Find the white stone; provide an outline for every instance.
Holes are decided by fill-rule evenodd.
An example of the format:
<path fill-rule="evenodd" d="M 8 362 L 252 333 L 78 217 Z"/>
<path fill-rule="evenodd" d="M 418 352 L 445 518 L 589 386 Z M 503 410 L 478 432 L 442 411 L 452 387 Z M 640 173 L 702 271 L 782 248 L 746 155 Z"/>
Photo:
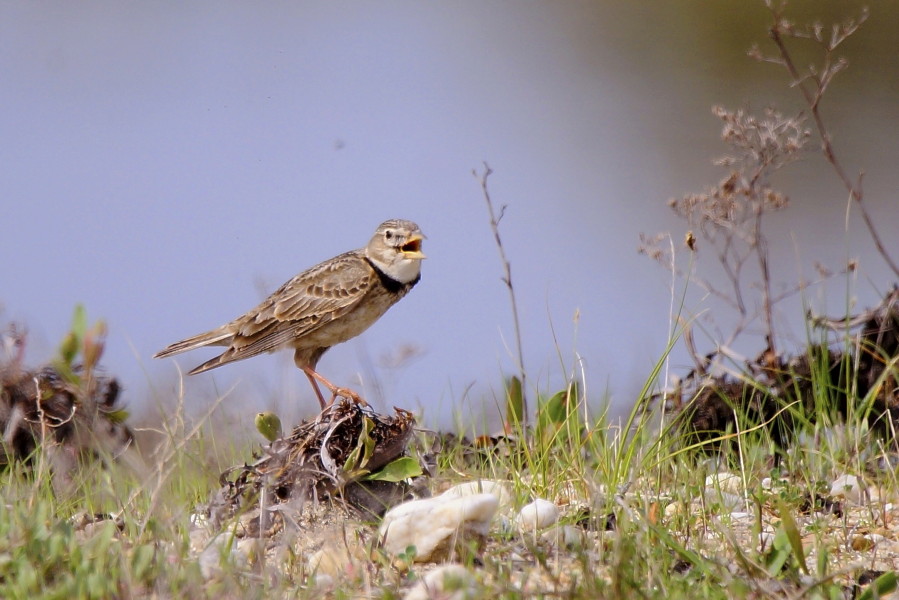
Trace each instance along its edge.
<path fill-rule="evenodd" d="M 547 500 L 538 498 L 521 509 L 516 518 L 516 525 L 523 531 L 531 532 L 543 529 L 553 525 L 558 521 L 559 515 L 559 510 L 554 503 Z"/>
<path fill-rule="evenodd" d="M 499 504 L 498 508 L 500 512 L 507 512 L 512 506 L 512 496 L 509 489 L 509 485 L 505 482 L 493 480 L 476 480 L 458 484 L 446 490 L 440 496 L 449 497 L 460 497 L 488 493 L 496 496 Z"/>
<path fill-rule="evenodd" d="M 410 589 L 404 597 L 404 600 L 429 600 L 437 598 L 444 600 L 465 600 L 477 598 L 477 587 L 475 578 L 465 567 L 459 564 L 447 564 L 436 568 L 429 572 Z"/>
<path fill-rule="evenodd" d="M 545 542 L 557 548 L 563 548 L 567 550 L 580 550 L 584 548 L 585 544 L 585 535 L 583 530 L 571 525 L 565 525 L 560 527 L 554 527 L 545 531 L 541 535 L 541 539 Z"/>
<path fill-rule="evenodd" d="M 410 501 L 396 506 L 385 514 L 379 532 L 383 548 L 389 553 L 395 555 L 402 554 L 412 545 L 415 549 L 415 560 L 421 562 L 436 560 L 449 553 L 457 540 L 485 536 L 499 505 L 499 500 L 495 494 L 483 493 L 469 496 L 442 495 L 431 498 Z"/>
<path fill-rule="evenodd" d="M 741 496 L 743 493 L 743 483 L 741 477 L 733 473 L 725 472 L 713 473 L 707 476 L 705 483 L 706 489 L 719 490 L 732 495 Z"/>
<path fill-rule="evenodd" d="M 746 507 L 746 500 L 741 496 L 710 488 L 706 488 L 704 495 L 706 505 L 709 506 L 719 505 L 726 512 L 739 512 L 744 511 Z"/>
<path fill-rule="evenodd" d="M 678 516 L 685 516 L 702 514 L 706 507 L 705 507 L 698 497 L 687 502 L 680 501 L 672 502 L 665 506 L 664 513 L 667 518 L 672 518 Z"/>
<path fill-rule="evenodd" d="M 856 476 L 844 474 L 838 477 L 833 481 L 831 486 L 830 495 L 835 498 L 842 498 L 857 505 L 861 505 L 865 503 L 864 496 L 864 491 L 860 481 Z"/>

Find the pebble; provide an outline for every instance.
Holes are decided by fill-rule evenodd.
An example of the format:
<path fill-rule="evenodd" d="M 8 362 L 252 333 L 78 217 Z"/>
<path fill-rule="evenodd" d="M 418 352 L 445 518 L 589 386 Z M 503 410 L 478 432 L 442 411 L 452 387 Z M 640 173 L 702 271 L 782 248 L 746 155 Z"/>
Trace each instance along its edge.
<path fill-rule="evenodd" d="M 724 491 L 711 488 L 706 488 L 704 495 L 706 505 L 710 507 L 720 506 L 723 511 L 731 513 L 736 512 L 741 512 L 745 511 L 746 505 L 745 499 L 741 496 L 725 492 Z"/>
<path fill-rule="evenodd" d="M 541 535 L 541 540 L 554 547 L 572 551 L 575 550 L 582 550 L 585 546 L 585 534 L 583 530 L 577 527 L 570 525 L 566 525 L 559 527 L 554 527 L 545 531 Z"/>
<path fill-rule="evenodd" d="M 554 503 L 547 500 L 538 498 L 521 509 L 515 519 L 516 524 L 521 531 L 533 532 L 539 530 L 544 529 L 553 525 L 558 521 L 559 515 L 559 510 Z"/>
<path fill-rule="evenodd" d="M 835 498 L 842 498 L 857 505 L 863 505 L 865 502 L 863 489 L 861 483 L 857 477 L 853 475 L 843 474 L 831 483 L 830 495 Z"/>
<path fill-rule="evenodd" d="M 455 485 L 441 494 L 441 496 L 450 497 L 458 497 L 469 496 L 486 493 L 492 494 L 497 497 L 499 512 L 507 512 L 513 505 L 511 492 L 507 483 L 494 480 L 476 480 Z"/>
<path fill-rule="evenodd" d="M 429 600 L 437 598 L 444 600 L 466 600 L 478 597 L 475 577 L 463 566 L 455 563 L 440 566 L 429 572 L 416 583 L 404 596 L 404 600 Z"/>
<path fill-rule="evenodd" d="M 706 477 L 705 484 L 707 490 L 716 490 L 740 497 L 743 493 L 743 482 L 741 476 L 729 472 L 711 473 Z"/>
<path fill-rule="evenodd" d="M 462 496 L 446 493 L 436 497 L 409 501 L 394 507 L 385 514 L 379 530 L 382 546 L 389 554 L 398 555 L 404 553 L 412 545 L 415 549 L 414 561 L 419 562 L 438 561 L 449 555 L 453 549 L 452 543 L 481 538 L 486 535 L 499 505 L 499 500 L 496 495 L 489 493 Z"/>

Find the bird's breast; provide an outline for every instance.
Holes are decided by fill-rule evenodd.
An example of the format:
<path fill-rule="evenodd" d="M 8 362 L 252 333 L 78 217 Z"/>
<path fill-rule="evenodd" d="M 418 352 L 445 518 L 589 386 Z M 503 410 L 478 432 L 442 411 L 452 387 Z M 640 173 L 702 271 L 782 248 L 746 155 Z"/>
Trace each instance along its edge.
<path fill-rule="evenodd" d="M 329 347 L 346 341 L 361 334 L 379 319 L 388 309 L 405 295 L 412 286 L 407 284 L 396 290 L 389 290 L 385 285 L 374 285 L 352 310 L 345 314 L 332 320 L 298 340 L 298 345 L 306 346 Z"/>

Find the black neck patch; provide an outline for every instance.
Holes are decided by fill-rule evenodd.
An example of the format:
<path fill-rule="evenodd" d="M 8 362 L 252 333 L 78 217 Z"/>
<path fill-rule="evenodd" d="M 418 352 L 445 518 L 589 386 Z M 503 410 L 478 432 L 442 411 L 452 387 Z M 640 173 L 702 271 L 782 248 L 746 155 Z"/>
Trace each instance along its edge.
<path fill-rule="evenodd" d="M 365 259 L 378 276 L 381 283 L 387 291 L 393 294 L 408 292 L 413 286 L 419 282 L 420 278 L 420 274 L 413 280 L 407 283 L 403 283 L 392 278 L 379 269 L 377 265 L 366 256 Z"/>

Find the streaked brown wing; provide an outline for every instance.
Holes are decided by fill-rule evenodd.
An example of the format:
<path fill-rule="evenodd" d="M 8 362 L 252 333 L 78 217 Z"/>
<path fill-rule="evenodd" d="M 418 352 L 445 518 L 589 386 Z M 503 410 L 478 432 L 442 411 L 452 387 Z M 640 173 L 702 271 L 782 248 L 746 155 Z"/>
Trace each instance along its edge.
<path fill-rule="evenodd" d="M 256 308 L 234 322 L 235 336 L 227 354 L 237 360 L 276 349 L 288 345 L 291 341 L 302 337 L 331 321 L 340 318 L 350 312 L 365 295 L 376 280 L 376 273 L 358 250 L 341 255 L 311 268 L 288 281 L 277 290 Z"/>

